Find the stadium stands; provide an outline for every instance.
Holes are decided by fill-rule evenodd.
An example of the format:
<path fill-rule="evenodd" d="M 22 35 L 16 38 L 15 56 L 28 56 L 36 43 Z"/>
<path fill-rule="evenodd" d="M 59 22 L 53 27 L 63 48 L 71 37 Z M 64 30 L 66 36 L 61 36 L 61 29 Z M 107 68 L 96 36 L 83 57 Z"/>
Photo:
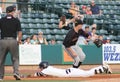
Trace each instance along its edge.
<path fill-rule="evenodd" d="M 57 42 L 58 43 L 62 43 L 63 38 L 64 38 L 67 31 L 63 29 L 61 30 L 58 28 L 59 16 L 61 13 L 63 14 L 67 13 L 66 11 L 70 6 L 70 2 L 73 1 L 73 0 L 47 0 L 47 1 L 45 4 L 45 0 L 43 4 L 42 8 L 39 8 L 39 11 L 43 11 L 45 13 L 34 13 L 30 12 L 26 13 L 21 13 L 21 17 L 22 17 L 20 20 L 22 24 L 21 23 L 24 32 L 22 33 L 24 34 L 23 39 L 28 36 L 33 34 L 33 33 L 37 34 L 38 31 L 34 31 L 37 30 L 42 30 L 44 33 L 48 41 L 50 41 L 51 38 L 55 38 Z M 114 43 L 120 43 L 120 1 L 115 1 L 99 0 L 95 0 L 97 5 L 99 5 L 101 9 L 103 14 L 99 16 L 98 15 L 94 15 L 90 16 L 89 15 L 85 15 L 85 20 L 84 20 L 87 25 L 90 25 L 94 23 L 97 24 L 98 28 L 97 29 L 97 34 L 101 34 L 105 37 L 104 38 L 108 37 L 111 38 L 113 44 Z M 90 4 L 89 0 L 74 0 L 75 1 L 80 8 L 81 10 L 81 6 L 84 5 L 88 5 Z M 54 12 L 46 12 L 46 10 L 51 8 L 50 4 L 53 4 L 54 6 L 55 7 L 51 10 Z M 38 7 L 36 5 L 32 5 L 33 12 L 34 10 L 35 12 L 35 7 Z M 44 0 L 39 0 L 40 4 L 42 4 L 41 2 Z M 60 11 L 58 9 L 62 9 L 62 12 Z M 43 7 L 47 9 L 42 9 Z M 49 4 L 49 6 L 45 6 Z"/>

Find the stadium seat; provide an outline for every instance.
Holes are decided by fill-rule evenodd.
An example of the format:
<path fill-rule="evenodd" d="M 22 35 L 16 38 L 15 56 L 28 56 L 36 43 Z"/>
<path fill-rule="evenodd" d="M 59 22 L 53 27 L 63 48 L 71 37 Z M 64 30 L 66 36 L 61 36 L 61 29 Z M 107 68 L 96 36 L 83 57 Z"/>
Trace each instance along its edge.
<path fill-rule="evenodd" d="M 108 26 L 110 30 L 113 30 L 114 28 L 114 26 L 112 24 Z"/>
<path fill-rule="evenodd" d="M 35 19 L 32 18 L 28 18 L 27 21 L 29 23 L 35 23 Z"/>
<path fill-rule="evenodd" d="M 56 41 L 57 44 L 63 44 L 63 41 L 58 41 L 60 40 Z"/>
<path fill-rule="evenodd" d="M 94 19 L 93 23 L 94 21 L 94 24 L 96 24 L 100 22 L 96 19 Z"/>
<path fill-rule="evenodd" d="M 43 18 L 50 18 L 50 15 L 45 13 L 43 13 Z"/>
<path fill-rule="evenodd" d="M 98 34 L 100 34 L 100 30 L 96 30 L 96 34 L 100 35 Z"/>
<path fill-rule="evenodd" d="M 99 5 L 104 5 L 106 3 L 103 1 L 99 0 L 95 0 L 95 3 Z"/>
<path fill-rule="evenodd" d="M 120 3 L 120 1 L 118 0 L 117 2 L 117 0 L 113 2 L 117 5 L 119 5 Z"/>
<path fill-rule="evenodd" d="M 36 23 L 40 23 L 39 19 L 40 20 L 41 19 L 36 18 L 35 21 Z"/>
<path fill-rule="evenodd" d="M 55 19 L 50 19 L 51 23 L 55 23 Z"/>
<path fill-rule="evenodd" d="M 52 39 L 53 38 L 55 37 L 49 34 L 46 36 L 46 38 L 48 41 Z"/>
<path fill-rule="evenodd" d="M 65 38 L 61 35 L 55 35 L 55 39 L 58 40 L 64 41 L 62 40 Z"/>
<path fill-rule="evenodd" d="M 21 24 L 21 28 L 29 28 L 29 24 L 23 23 Z"/>
<path fill-rule="evenodd" d="M 20 14 L 22 18 L 28 18 L 28 15 L 26 13 L 22 13 Z"/>
<path fill-rule="evenodd" d="M 104 21 L 104 25 L 105 24 L 109 25 L 113 23 L 108 19 L 105 19 Z"/>
<path fill-rule="evenodd" d="M 60 31 L 62 30 L 57 29 L 53 29 L 53 31 L 54 33 L 59 35 L 64 34 Z"/>
<path fill-rule="evenodd" d="M 57 20 L 58 16 L 58 15 L 52 13 L 51 16 L 52 19 L 56 18 Z"/>
<path fill-rule="evenodd" d="M 46 29 L 45 32 L 45 34 L 51 34 L 51 30 L 50 29 Z"/>
<path fill-rule="evenodd" d="M 94 22 L 96 24 L 103 24 L 103 20 L 102 19 L 100 20 L 94 19 L 93 23 Z"/>
<path fill-rule="evenodd" d="M 29 28 L 37 28 L 37 25 L 32 23 L 29 23 Z"/>
<path fill-rule="evenodd" d="M 62 0 L 55 0 L 55 3 L 58 4 L 62 2 Z"/>
<path fill-rule="evenodd" d="M 34 13 L 34 17 L 37 18 L 43 19 L 41 18 L 43 18 L 43 14 L 41 13 Z"/>
<path fill-rule="evenodd" d="M 119 9 L 119 7 L 115 5 L 113 7 L 114 11 L 115 10 Z"/>
<path fill-rule="evenodd" d="M 110 3 L 110 1 L 104 1 L 105 5 L 109 5 Z"/>
<path fill-rule="evenodd" d="M 31 18 L 35 16 L 34 15 L 33 13 L 27 13 L 26 16 L 27 14 L 27 18 Z"/>
<path fill-rule="evenodd" d="M 69 0 L 61 0 L 62 3 L 65 4 L 69 3 Z"/>
<path fill-rule="evenodd" d="M 116 25 L 115 30 L 120 30 L 120 25 Z"/>
<path fill-rule="evenodd" d="M 63 34 L 67 34 L 68 30 L 61 29 L 61 31 Z"/>
<path fill-rule="evenodd" d="M 109 19 L 111 17 L 109 16 L 111 15 L 107 14 L 103 16 L 106 18 L 104 19 Z"/>
<path fill-rule="evenodd" d="M 91 18 L 94 19 L 100 19 L 100 16 L 98 15 L 91 15 Z"/>
<path fill-rule="evenodd" d="M 103 14 L 110 14 L 109 11 L 110 10 L 103 10 Z"/>
<path fill-rule="evenodd" d="M 43 27 L 44 29 L 48 29 L 49 28 L 49 24 L 45 23 L 44 22 Z"/>
<path fill-rule="evenodd" d="M 115 36 L 111 35 L 107 36 L 111 39 L 109 40 L 114 40 L 115 38 Z"/>
<path fill-rule="evenodd" d="M 53 29 L 58 28 L 58 24 L 52 23 L 50 28 Z"/>
<path fill-rule="evenodd" d="M 119 24 L 120 22 L 118 19 L 113 19 L 115 20 L 111 20 L 113 24 Z"/>
<path fill-rule="evenodd" d="M 34 29 L 30 29 L 30 33 L 33 34 L 34 34 Z"/>
<path fill-rule="evenodd" d="M 116 11 L 115 11 L 111 9 L 109 13 L 109 14 L 113 15 L 116 14 Z"/>
<path fill-rule="evenodd" d="M 110 1 L 109 5 L 110 4 L 111 5 L 115 5 L 116 4 L 115 1 Z"/>
<path fill-rule="evenodd" d="M 41 28 L 39 30 L 38 28 L 38 33 L 41 32 L 43 32 L 43 35 L 46 35 L 46 30 Z"/>
<path fill-rule="evenodd" d="M 116 14 L 111 16 L 113 17 L 110 19 L 118 19 L 118 17 Z"/>
<path fill-rule="evenodd" d="M 99 34 L 105 35 L 103 34 L 108 34 L 108 32 L 106 30 L 102 29 L 101 28 L 99 32 L 101 33 Z"/>
<path fill-rule="evenodd" d="M 120 35 L 118 35 L 117 37 L 116 35 L 115 41 L 120 41 Z"/>
<path fill-rule="evenodd" d="M 67 37 L 65 36 L 67 35 L 63 35 L 63 38 Z"/>
<path fill-rule="evenodd" d="M 103 6 L 102 4 L 100 7 L 101 10 L 104 10 L 105 8 L 104 4 Z"/>
<path fill-rule="evenodd" d="M 38 18 L 35 18 L 35 23 L 43 23 L 43 20 Z"/>
<path fill-rule="evenodd" d="M 20 18 L 20 22 L 23 23 L 28 23 L 26 18 Z"/>
<path fill-rule="evenodd" d="M 44 24 L 38 23 L 36 24 L 37 28 L 41 29 L 39 28 L 44 28 L 43 25 Z"/>
<path fill-rule="evenodd" d="M 109 5 L 108 6 L 107 5 L 105 9 L 109 9 L 107 10 L 113 9 L 113 6 Z"/>
<path fill-rule="evenodd" d="M 59 20 L 58 22 L 58 19 L 50 19 L 51 23 L 54 23 L 58 24 Z"/>
<path fill-rule="evenodd" d="M 111 41 L 111 44 L 119 44 L 119 42 L 115 41 Z"/>
<path fill-rule="evenodd" d="M 42 23 L 48 23 L 49 22 L 48 19 L 44 18 L 42 21 L 44 22 Z"/>

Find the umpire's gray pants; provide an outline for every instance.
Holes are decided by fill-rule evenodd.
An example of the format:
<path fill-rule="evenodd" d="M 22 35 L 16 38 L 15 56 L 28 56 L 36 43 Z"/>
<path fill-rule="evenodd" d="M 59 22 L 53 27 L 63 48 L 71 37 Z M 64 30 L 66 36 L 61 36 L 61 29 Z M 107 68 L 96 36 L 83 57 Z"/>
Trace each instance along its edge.
<path fill-rule="evenodd" d="M 74 54 L 75 52 L 77 56 L 74 56 L 72 52 L 68 49 L 66 48 L 67 53 L 71 56 L 74 60 L 73 64 L 76 66 L 77 66 L 79 62 L 83 62 L 86 56 L 85 55 L 85 54 L 82 50 L 78 45 L 73 45 L 75 46 L 71 46 L 71 48 L 74 52 Z"/>
<path fill-rule="evenodd" d="M 0 79 L 3 79 L 4 77 L 4 65 L 6 56 L 9 51 L 11 55 L 11 57 L 13 68 L 13 73 L 18 73 L 19 61 L 19 56 L 18 52 L 19 54 L 18 49 L 18 45 L 16 40 L 14 39 L 8 39 L 10 40 L 6 39 L 7 40 L 3 39 L 1 40 L 0 41 Z"/>

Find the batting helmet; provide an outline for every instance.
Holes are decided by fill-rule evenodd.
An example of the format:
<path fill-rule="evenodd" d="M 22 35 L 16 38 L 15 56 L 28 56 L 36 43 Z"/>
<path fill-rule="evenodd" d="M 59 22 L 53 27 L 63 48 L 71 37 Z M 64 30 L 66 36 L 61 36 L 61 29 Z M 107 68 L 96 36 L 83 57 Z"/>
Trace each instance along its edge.
<path fill-rule="evenodd" d="M 39 68 L 45 69 L 46 68 L 49 66 L 49 63 L 45 61 L 44 61 L 39 64 Z"/>

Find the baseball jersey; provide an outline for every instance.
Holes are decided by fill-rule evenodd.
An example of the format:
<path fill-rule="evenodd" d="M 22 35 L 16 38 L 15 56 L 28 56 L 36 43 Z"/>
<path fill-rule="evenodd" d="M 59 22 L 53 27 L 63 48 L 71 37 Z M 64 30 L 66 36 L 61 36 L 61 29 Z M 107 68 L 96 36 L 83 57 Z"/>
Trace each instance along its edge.
<path fill-rule="evenodd" d="M 87 77 L 95 75 L 95 70 L 97 70 L 102 69 L 100 70 L 104 71 L 102 66 L 100 66 L 93 68 L 89 70 L 85 70 L 87 71 L 81 69 L 75 68 L 68 68 L 66 69 L 56 68 L 52 66 L 48 66 L 48 67 L 41 71 L 41 73 L 46 75 L 60 77 Z"/>
<path fill-rule="evenodd" d="M 67 33 L 67 34 L 63 42 L 63 45 L 67 48 L 76 44 L 77 41 L 79 36 L 81 35 L 86 37 L 90 36 L 82 30 L 82 29 L 78 31 L 78 33 L 74 31 L 76 30 L 72 29 Z"/>

